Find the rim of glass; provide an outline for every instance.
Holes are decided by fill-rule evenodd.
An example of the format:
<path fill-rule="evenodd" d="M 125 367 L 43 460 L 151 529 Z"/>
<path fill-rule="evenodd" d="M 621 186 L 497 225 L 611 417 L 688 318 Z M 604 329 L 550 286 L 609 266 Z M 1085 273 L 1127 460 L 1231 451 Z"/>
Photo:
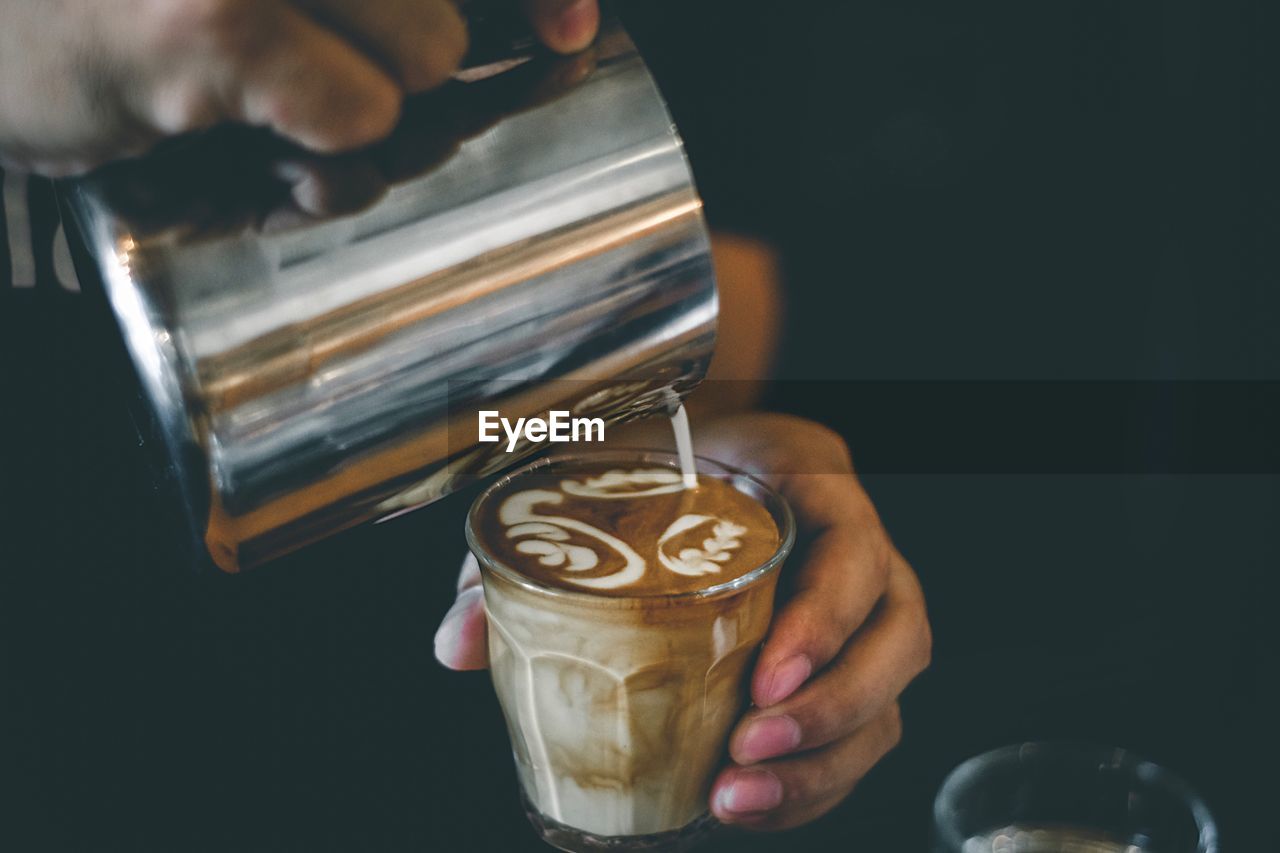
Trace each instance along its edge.
<path fill-rule="evenodd" d="M 675 593 L 655 593 L 635 595 L 604 595 L 542 583 L 523 574 L 494 557 L 483 545 L 476 529 L 478 510 L 500 490 L 514 480 L 554 465 L 586 461 L 623 461 L 660 464 L 679 470 L 678 456 L 673 452 L 642 448 L 631 450 L 603 450 L 545 456 L 502 476 L 482 492 L 471 505 L 466 518 L 465 533 L 469 547 L 482 565 L 508 581 L 528 590 L 564 598 L 572 598 L 604 604 L 637 599 L 690 600 L 712 597 L 746 587 L 777 569 L 792 550 L 796 536 L 794 516 L 788 503 L 779 492 L 750 473 L 703 456 L 695 456 L 698 473 L 703 474 L 705 464 L 713 467 L 704 473 L 720 479 L 741 478 L 769 497 L 778 507 L 780 541 L 772 556 L 759 566 L 738 577 L 704 589 Z"/>
<path fill-rule="evenodd" d="M 1179 775 L 1124 748 L 1074 741 L 1029 741 L 1003 746 L 968 758 L 949 772 L 939 789 L 933 804 L 934 829 L 941 841 L 959 850 L 966 839 L 944 809 L 949 809 L 959 792 L 974 785 L 985 770 L 992 766 L 1021 762 L 1027 752 L 1043 755 L 1067 756 L 1091 763 L 1100 762 L 1124 769 L 1141 783 L 1162 787 L 1184 802 L 1196 825 L 1198 833 L 1198 853 L 1219 853 L 1217 824 L 1206 802 L 1194 788 Z"/>

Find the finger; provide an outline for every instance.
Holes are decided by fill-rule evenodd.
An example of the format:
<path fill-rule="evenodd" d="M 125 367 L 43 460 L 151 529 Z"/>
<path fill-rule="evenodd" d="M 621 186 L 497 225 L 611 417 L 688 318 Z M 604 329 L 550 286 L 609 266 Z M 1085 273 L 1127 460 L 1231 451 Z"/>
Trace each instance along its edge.
<path fill-rule="evenodd" d="M 473 554 L 468 553 L 464 559 L 457 582 L 458 595 L 455 603 L 443 619 L 435 637 L 435 653 L 438 660 L 448 668 L 458 670 L 470 670 L 488 668 L 487 623 L 484 608 L 479 565 Z"/>
<path fill-rule="evenodd" d="M 445 83 L 458 67 L 467 50 L 468 40 L 466 26 L 454 3 L 448 0 L 317 0 L 296 0 L 297 4 L 316 19 L 353 43 L 382 67 L 409 93 L 425 91 Z"/>
<path fill-rule="evenodd" d="M 436 658 L 445 667 L 455 670 L 475 670 L 488 668 L 487 628 L 482 587 L 472 586 L 463 589 L 439 626 L 434 641 Z"/>
<path fill-rule="evenodd" d="M 789 477 L 785 491 L 801 527 L 814 533 L 801 566 L 792 574 L 793 594 L 775 617 L 753 675 L 752 698 L 756 705 L 764 709 L 784 700 L 836 656 L 854 631 L 862 624 L 884 592 L 888 574 L 888 539 L 871 502 L 851 474 L 802 474 Z"/>
<path fill-rule="evenodd" d="M 748 713 L 735 729 L 730 740 L 730 754 L 736 762 L 744 765 L 830 744 L 868 723 L 894 702 L 909 682 L 927 666 L 931 652 L 931 640 L 922 593 L 912 570 L 899 555 L 895 555 L 889 586 L 875 614 L 830 667 L 793 696 L 774 707 Z"/>
<path fill-rule="evenodd" d="M 478 562 L 473 553 L 468 553 L 465 558 L 461 567 L 457 583 L 457 588 L 459 592 L 472 587 L 480 585 L 481 581 L 481 576 Z"/>
<path fill-rule="evenodd" d="M 901 737 L 901 721 L 896 702 L 863 727 L 825 748 L 788 759 L 751 766 L 733 766 L 722 771 L 713 786 L 710 800 L 712 811 L 719 820 L 755 830 L 780 830 L 806 823 L 824 814 L 845 798 L 872 767 L 898 744 Z"/>
<path fill-rule="evenodd" d="M 396 182 L 422 174 L 453 155 L 462 143 L 485 132 L 500 120 L 517 112 L 528 110 L 555 97 L 585 79 L 596 68 L 593 51 L 585 51 L 549 64 L 531 63 L 484 80 L 468 84 L 463 91 L 456 89 L 408 101 L 396 133 L 387 144 L 377 148 L 378 163 L 388 180 Z"/>
<path fill-rule="evenodd" d="M 392 130 L 399 116 L 400 90 L 386 73 L 342 39 L 291 7 L 265 3 L 239 4 L 258 11 L 234 27 L 257 28 L 254 32 L 225 34 L 220 52 L 225 66 L 231 118 L 268 127 L 310 149 L 328 153 L 353 149 L 383 138 Z"/>
<path fill-rule="evenodd" d="M 540 39 L 546 46 L 560 53 L 571 53 L 584 49 L 593 41 L 598 31 L 600 16 L 597 0 L 520 0 L 525 13 Z"/>

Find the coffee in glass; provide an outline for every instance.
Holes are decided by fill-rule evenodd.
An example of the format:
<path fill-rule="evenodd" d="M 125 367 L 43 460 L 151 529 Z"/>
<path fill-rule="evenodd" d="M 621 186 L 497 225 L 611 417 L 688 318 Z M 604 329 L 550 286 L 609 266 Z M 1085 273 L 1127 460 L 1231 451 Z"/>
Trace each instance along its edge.
<path fill-rule="evenodd" d="M 725 756 L 728 733 L 746 705 L 747 673 L 770 622 L 778 568 L 794 542 L 794 524 L 783 498 L 755 479 L 707 460 L 698 460 L 698 487 L 686 488 L 675 456 L 666 453 L 625 451 L 545 459 L 500 480 L 478 499 L 468 518 L 467 537 L 482 569 L 489 628 L 490 667 L 512 741 L 517 769 L 529 816 L 545 841 L 567 850 L 678 849 L 690 845 L 715 823 L 706 811 L 709 786 Z"/>

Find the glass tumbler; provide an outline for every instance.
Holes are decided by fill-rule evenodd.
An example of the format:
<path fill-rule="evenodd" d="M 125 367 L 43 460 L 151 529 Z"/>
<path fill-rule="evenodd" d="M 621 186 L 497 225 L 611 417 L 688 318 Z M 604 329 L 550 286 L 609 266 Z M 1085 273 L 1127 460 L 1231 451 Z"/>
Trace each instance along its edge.
<path fill-rule="evenodd" d="M 934 807 L 934 853 L 1218 853 L 1218 831 L 1207 806 L 1186 782 L 1167 770 L 1122 749 L 1067 743 L 1025 743 L 997 749 L 967 760 L 950 773 L 937 795 Z"/>
<path fill-rule="evenodd" d="M 481 566 L 488 623 L 491 676 L 505 717 L 528 817 L 544 841 L 566 851 L 685 850 L 697 843 L 716 825 L 707 808 L 710 784 L 725 758 L 728 734 L 746 705 L 748 673 L 771 619 L 778 570 L 794 542 L 794 522 L 785 501 L 775 492 L 749 475 L 699 458 L 699 478 L 718 478 L 752 497 L 772 515 L 781 537 L 770 558 L 739 577 L 692 592 L 624 596 L 604 595 L 546 585 L 507 566 L 486 549 L 477 522 L 487 501 L 501 499 L 526 476 L 590 461 L 679 469 L 675 455 L 655 452 L 619 451 L 547 458 L 501 479 L 477 499 L 468 521 L 468 541 Z"/>

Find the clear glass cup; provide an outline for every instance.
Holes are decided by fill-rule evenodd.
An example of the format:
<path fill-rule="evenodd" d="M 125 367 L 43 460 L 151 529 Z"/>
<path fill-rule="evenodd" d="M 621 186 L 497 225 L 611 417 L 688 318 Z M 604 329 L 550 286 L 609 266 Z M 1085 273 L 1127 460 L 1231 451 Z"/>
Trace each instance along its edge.
<path fill-rule="evenodd" d="M 621 466 L 680 467 L 674 454 L 644 451 L 613 451 L 545 458 L 499 480 L 475 501 L 468 518 L 466 537 L 481 566 L 488 619 L 490 670 L 509 731 L 526 810 L 541 839 L 565 851 L 689 849 L 716 826 L 707 806 L 710 785 L 725 756 L 729 732 L 746 705 L 748 672 L 771 619 L 778 571 L 796 538 L 792 515 L 782 496 L 749 475 L 699 457 L 698 476 L 721 479 L 758 501 L 774 517 L 781 544 L 767 561 L 738 578 L 696 592 L 618 597 L 548 586 L 531 579 L 488 554 L 477 525 L 485 506 L 525 476 L 583 463 L 616 462 Z"/>
<path fill-rule="evenodd" d="M 1012 745 L 971 758 L 951 772 L 938 792 L 934 806 L 934 853 L 1219 853 L 1217 827 L 1204 801 L 1179 777 L 1122 749 L 1053 742 Z"/>

